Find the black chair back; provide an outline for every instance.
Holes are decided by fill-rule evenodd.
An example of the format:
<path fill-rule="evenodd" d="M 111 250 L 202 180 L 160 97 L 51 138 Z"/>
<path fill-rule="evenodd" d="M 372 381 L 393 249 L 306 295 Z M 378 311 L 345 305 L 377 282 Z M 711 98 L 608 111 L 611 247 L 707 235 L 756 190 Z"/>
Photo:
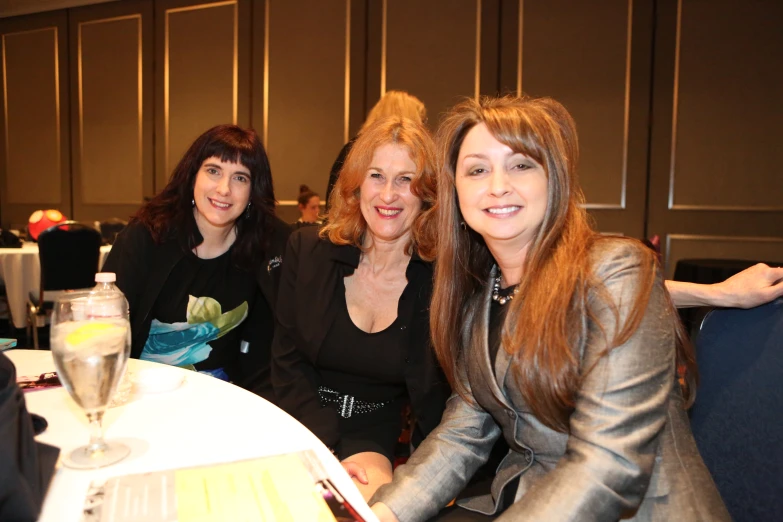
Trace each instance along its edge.
<path fill-rule="evenodd" d="M 701 382 L 691 414 L 692 430 L 703 459 L 710 470 L 730 513 L 736 522 L 768 520 L 779 520 L 783 511 L 783 387 L 783 298 L 750 310 L 731 309 L 716 309 L 705 318 L 696 341 Z"/>
<path fill-rule="evenodd" d="M 97 230 L 89 226 L 73 221 L 67 221 L 51 227 L 42 232 L 39 236 L 38 241 L 41 272 L 41 292 L 47 291 L 89 288 L 95 285 L 95 275 L 98 269 L 101 243 L 101 235 Z"/>

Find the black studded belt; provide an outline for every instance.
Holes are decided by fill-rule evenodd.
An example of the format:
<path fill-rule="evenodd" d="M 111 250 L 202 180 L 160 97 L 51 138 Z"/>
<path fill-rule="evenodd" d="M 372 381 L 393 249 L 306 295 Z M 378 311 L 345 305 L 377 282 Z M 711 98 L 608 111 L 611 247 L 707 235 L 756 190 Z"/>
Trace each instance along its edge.
<path fill-rule="evenodd" d="M 373 402 L 358 400 L 354 396 L 343 394 L 329 388 L 323 387 L 318 387 L 318 393 L 322 406 L 329 404 L 336 404 L 338 412 L 343 418 L 349 418 L 353 415 L 373 412 L 378 410 L 385 406 L 394 402 L 393 400 L 378 402 Z"/>

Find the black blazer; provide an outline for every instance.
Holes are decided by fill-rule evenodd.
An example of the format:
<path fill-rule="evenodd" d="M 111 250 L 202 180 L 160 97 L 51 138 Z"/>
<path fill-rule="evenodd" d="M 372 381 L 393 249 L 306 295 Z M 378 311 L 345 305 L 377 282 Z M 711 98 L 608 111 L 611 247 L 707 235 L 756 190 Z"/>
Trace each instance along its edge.
<path fill-rule="evenodd" d="M 27 410 L 24 396 L 16 382 L 16 370 L 12 362 L 0 351 L 0 520 L 9 521 L 37 521 L 53 473 L 60 449 L 36 441 L 30 415 Z"/>
<path fill-rule="evenodd" d="M 139 358 L 147 339 L 152 319 L 151 312 L 162 288 L 175 266 L 187 253 L 179 239 L 174 237 L 159 244 L 155 243 L 149 231 L 142 224 L 133 223 L 119 233 L 102 270 L 108 272 L 115 272 L 117 276 L 117 286 L 124 292 L 129 304 L 132 336 L 131 357 Z M 272 400 L 269 365 L 274 326 L 272 306 L 276 301 L 282 255 L 291 230 L 289 225 L 276 218 L 273 224 L 273 234 L 263 258 L 259 259 L 256 271 L 256 279 L 263 299 L 258 299 L 244 326 L 243 339 L 249 341 L 251 345 L 243 363 L 243 377 L 237 384 Z"/>
<path fill-rule="evenodd" d="M 279 406 L 300 421 L 328 446 L 339 449 L 338 415 L 332 408 L 322 408 L 317 392 L 321 379 L 316 363 L 323 341 L 335 318 L 337 307 L 334 301 L 345 277 L 353 273 L 358 266 L 361 251 L 353 246 L 338 246 L 319 238 L 317 227 L 303 227 L 292 234 L 287 247 L 275 314 L 277 321 L 272 349 L 272 381 Z M 413 255 L 406 272 L 408 283 L 401 296 L 400 313 L 410 326 L 406 358 L 405 381 L 415 418 L 414 441 L 419 441 L 439 423 L 450 389 L 438 365 L 429 341 L 429 310 L 432 288 L 432 265 Z"/>

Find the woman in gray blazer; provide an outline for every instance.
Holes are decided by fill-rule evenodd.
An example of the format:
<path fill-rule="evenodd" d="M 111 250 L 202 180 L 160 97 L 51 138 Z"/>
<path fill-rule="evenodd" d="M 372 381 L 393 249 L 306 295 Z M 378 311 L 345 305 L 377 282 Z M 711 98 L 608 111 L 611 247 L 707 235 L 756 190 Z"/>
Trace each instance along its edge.
<path fill-rule="evenodd" d="M 438 140 L 444 165 L 438 181 L 439 242 L 431 314 L 431 328 L 436 352 L 455 393 L 449 400 L 441 422 L 405 464 L 395 471 L 393 483 L 381 487 L 370 502 L 381 520 L 429 520 L 463 489 L 475 471 L 485 462 L 495 441 L 502 435 L 511 449 L 497 470 L 489 495 L 462 499 L 457 507 L 441 512 L 438 520 L 637 521 L 716 521 L 731 520 L 691 436 L 685 409 L 692 397 L 696 371 L 692 350 L 685 341 L 653 253 L 635 240 L 598 235 L 590 225 L 576 176 L 578 149 L 575 123 L 564 107 L 552 99 L 506 98 L 464 102 L 452 109 L 440 129 Z"/>

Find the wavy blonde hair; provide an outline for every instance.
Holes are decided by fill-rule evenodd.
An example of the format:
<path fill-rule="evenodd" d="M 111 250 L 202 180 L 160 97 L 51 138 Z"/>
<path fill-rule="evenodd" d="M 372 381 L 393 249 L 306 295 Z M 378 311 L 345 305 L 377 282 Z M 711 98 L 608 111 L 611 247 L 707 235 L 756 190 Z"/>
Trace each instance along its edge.
<path fill-rule="evenodd" d="M 321 236 L 338 245 L 352 245 L 362 248 L 367 225 L 360 208 L 360 191 L 376 149 L 387 144 L 399 145 L 405 148 L 416 166 L 417 174 L 411 185 L 411 192 L 421 200 L 421 209 L 411 225 L 411 240 L 405 249 L 410 255 L 415 249 L 423 259 L 432 260 L 435 252 L 435 220 L 432 215 L 436 199 L 436 164 L 434 146 L 431 136 L 423 125 L 407 118 L 393 117 L 377 120 L 364 130 L 358 137 L 346 159 L 336 184 L 330 196 L 330 207 L 327 224 L 320 232 Z"/>
<path fill-rule="evenodd" d="M 372 108 L 359 132 L 359 135 L 367 129 L 372 124 L 381 119 L 392 117 L 406 118 L 420 124 L 426 123 L 426 108 L 423 102 L 416 97 L 404 91 L 391 90 L 386 92 Z"/>

